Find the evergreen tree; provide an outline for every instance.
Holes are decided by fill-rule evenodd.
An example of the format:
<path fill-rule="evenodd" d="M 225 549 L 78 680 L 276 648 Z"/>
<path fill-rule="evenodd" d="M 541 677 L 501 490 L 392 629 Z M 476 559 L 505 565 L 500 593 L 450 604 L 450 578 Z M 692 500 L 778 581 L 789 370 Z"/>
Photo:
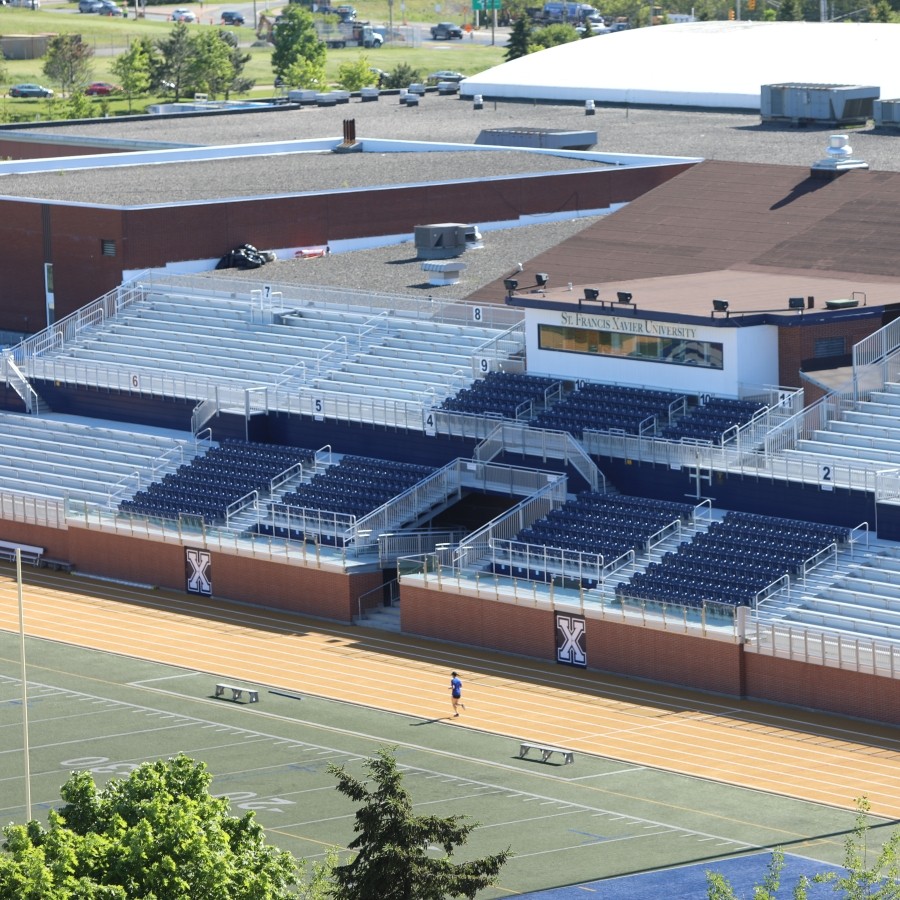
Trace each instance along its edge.
<path fill-rule="evenodd" d="M 352 861 L 333 870 L 334 886 L 330 894 L 336 900 L 442 900 L 449 897 L 474 898 L 476 892 L 494 883 L 499 871 L 510 855 L 508 849 L 497 854 L 461 864 L 452 863 L 454 848 L 464 843 L 477 824 L 461 816 L 439 817 L 414 815 L 409 794 L 402 785 L 402 775 L 390 750 L 383 748 L 363 766 L 374 783 L 374 789 L 347 774 L 343 767 L 329 766 L 329 771 L 338 778 L 338 790 L 360 805 L 355 816 L 356 836 L 349 846 L 358 853 Z M 431 855 L 428 850 L 434 845 L 443 849 L 443 855 Z"/>
<path fill-rule="evenodd" d="M 50 39 L 42 71 L 47 78 L 59 86 L 63 94 L 83 91 L 92 79 L 92 70 L 93 48 L 81 40 L 81 36 L 76 34 L 59 34 Z"/>
<path fill-rule="evenodd" d="M 192 39 L 185 22 L 177 22 L 168 37 L 158 41 L 157 46 L 161 57 L 157 72 L 157 77 L 168 84 L 173 92 L 175 101 L 179 101 L 182 95 L 192 89 L 193 57 Z"/>
<path fill-rule="evenodd" d="M 527 14 L 517 18 L 511 30 L 506 49 L 504 59 L 508 61 L 529 55 L 531 51 L 531 37 L 532 23 Z"/>
<path fill-rule="evenodd" d="M 781 5 L 778 10 L 777 16 L 777 20 L 782 21 L 803 21 L 804 19 L 802 0 L 782 0 Z"/>
<path fill-rule="evenodd" d="M 401 63 L 384 77 L 384 86 L 388 88 L 395 89 L 405 88 L 413 83 L 421 82 L 421 74 L 419 70 L 413 68 L 406 63 Z"/>

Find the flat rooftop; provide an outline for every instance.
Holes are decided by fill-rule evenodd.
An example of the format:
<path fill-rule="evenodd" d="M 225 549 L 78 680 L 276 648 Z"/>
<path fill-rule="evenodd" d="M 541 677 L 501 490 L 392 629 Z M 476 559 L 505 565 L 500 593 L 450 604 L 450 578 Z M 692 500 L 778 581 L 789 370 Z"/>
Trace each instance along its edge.
<path fill-rule="evenodd" d="M 758 271 L 725 270 L 664 277 L 573 285 L 570 291 L 567 284 L 548 284 L 546 290 L 528 289 L 525 276 L 515 276 L 524 290 L 515 292 L 509 302 L 513 306 L 570 309 L 584 297 L 585 288 L 599 290 L 598 302 L 581 300 L 581 312 L 651 317 L 654 312 L 681 319 L 712 320 L 713 298 L 728 302 L 727 324 L 738 327 L 747 316 L 763 313 L 772 316 L 791 318 L 813 314 L 837 315 L 840 311 L 827 309 L 826 302 L 832 300 L 857 299 L 856 313 L 867 306 L 882 306 L 900 302 L 900 284 L 894 279 L 873 279 L 869 277 L 827 277 L 814 272 L 798 273 L 769 273 Z M 788 298 L 802 297 L 805 309 L 788 309 Z M 618 291 L 632 293 L 632 304 L 618 303 Z M 723 312 L 715 312 L 715 322 L 721 325 L 727 320 Z M 814 297 L 814 308 L 806 309 L 807 297 Z"/>
<path fill-rule="evenodd" d="M 61 160 L 58 171 L 0 175 L 0 196 L 121 207 L 209 201 L 232 197 L 274 196 L 292 194 L 471 179 L 496 179 L 506 176 L 603 168 L 602 164 L 592 160 L 560 157 L 506 149 L 493 151 L 466 150 L 442 152 L 336 153 L 330 151 L 298 152 L 210 160 L 128 163 L 99 168 L 65 169 Z"/>
<path fill-rule="evenodd" d="M 276 108 L 271 111 L 202 116 L 158 117 L 138 121 L 121 118 L 79 122 L 52 122 L 33 127 L 0 126 L 0 138 L 20 134 L 34 140 L 50 135 L 122 145 L 197 147 L 330 137 L 341 140 L 344 119 L 355 119 L 357 139 L 376 138 L 388 140 L 473 144 L 483 129 L 517 127 L 599 131 L 596 149 L 605 153 L 637 154 L 807 166 L 823 158 L 832 127 L 762 124 L 759 114 L 597 104 L 595 116 L 585 116 L 584 104 L 485 101 L 482 110 L 474 110 L 471 101 L 429 93 L 415 109 L 401 106 L 396 95 L 385 95 L 375 103 L 352 102 L 331 108 Z M 873 170 L 900 171 L 900 156 L 897 152 L 898 131 L 868 127 L 850 132 L 854 155 L 864 159 Z"/>

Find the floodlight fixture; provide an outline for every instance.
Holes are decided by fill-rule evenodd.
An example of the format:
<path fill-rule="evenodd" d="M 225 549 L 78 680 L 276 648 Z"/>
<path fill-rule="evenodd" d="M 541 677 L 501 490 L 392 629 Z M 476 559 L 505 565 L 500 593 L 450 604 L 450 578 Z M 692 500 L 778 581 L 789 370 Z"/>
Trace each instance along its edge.
<path fill-rule="evenodd" d="M 536 287 L 544 287 L 548 284 L 549 280 L 549 274 L 541 272 L 535 274 Z"/>
<path fill-rule="evenodd" d="M 727 312 L 729 308 L 729 301 L 722 299 L 713 299 L 712 303 L 713 305 L 713 310 L 717 312 Z"/>
<path fill-rule="evenodd" d="M 587 301 L 598 301 L 600 293 L 598 289 L 590 288 L 584 288 L 584 299 Z"/>
<path fill-rule="evenodd" d="M 514 292 L 518 287 L 518 281 L 515 279 L 509 278 L 504 280 L 504 286 L 506 290 L 510 293 Z"/>
<path fill-rule="evenodd" d="M 788 308 L 801 310 L 806 307 L 806 301 L 804 297 L 790 297 L 788 300 Z"/>
<path fill-rule="evenodd" d="M 628 304 L 632 303 L 633 298 L 633 294 L 631 292 L 621 291 L 617 291 L 617 298 L 618 302 L 624 304 Z"/>

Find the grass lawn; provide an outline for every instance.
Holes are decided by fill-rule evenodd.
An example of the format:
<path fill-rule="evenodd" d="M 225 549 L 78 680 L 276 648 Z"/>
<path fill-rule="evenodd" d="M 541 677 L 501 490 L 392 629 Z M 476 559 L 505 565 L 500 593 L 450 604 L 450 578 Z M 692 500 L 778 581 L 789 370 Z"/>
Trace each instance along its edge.
<path fill-rule="evenodd" d="M 45 0 L 43 8 L 37 11 L 0 5 L 0 35 L 77 33 L 94 47 L 93 77 L 97 80 L 116 82 L 109 69 L 116 56 L 125 50 L 136 36 L 165 37 L 174 25 L 167 20 L 171 7 L 147 7 L 147 17 L 142 19 L 106 17 L 95 15 L 61 12 L 61 8 L 76 9 L 76 3 L 51 4 Z M 500 36 L 495 46 L 463 42 L 423 42 L 419 45 L 398 43 L 379 50 L 352 48 L 328 51 L 326 72 L 329 81 L 336 82 L 340 64 L 365 56 L 369 65 L 390 71 L 403 63 L 419 71 L 423 77 L 435 70 L 448 69 L 475 74 L 503 62 L 504 38 Z M 22 82 L 35 82 L 56 88 L 42 75 L 43 59 L 5 60 L 6 77 L 0 87 L 0 121 L 26 121 L 37 117 L 52 118 L 62 116 L 61 103 L 39 99 L 11 98 L 5 96 L 9 86 Z M 271 46 L 258 46 L 252 28 L 234 28 L 252 58 L 244 72 L 258 84 L 251 96 L 264 96 L 272 91 Z M 388 21 L 387 0 L 366 0 L 357 5 L 360 18 L 377 24 Z M 405 3 L 407 20 L 429 21 L 446 20 L 446 11 L 438 17 L 427 3 Z M 127 111 L 127 101 L 116 98 L 93 98 L 91 102 L 98 115 Z M 218 20 L 219 13 L 228 3 L 215 6 L 203 5 L 202 21 Z M 166 98 L 145 97 L 134 101 L 133 110 L 140 113 L 147 104 Z M 395 9 L 394 25 L 402 24 L 402 13 Z M 186 6 L 192 7 L 200 15 L 200 4 L 187 2 Z M 208 27 L 202 24 L 190 27 Z"/>

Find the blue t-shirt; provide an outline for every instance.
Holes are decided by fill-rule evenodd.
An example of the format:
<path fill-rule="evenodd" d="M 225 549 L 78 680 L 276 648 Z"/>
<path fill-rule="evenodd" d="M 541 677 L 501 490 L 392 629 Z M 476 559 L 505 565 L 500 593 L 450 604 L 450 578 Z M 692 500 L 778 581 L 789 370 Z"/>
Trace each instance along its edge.
<path fill-rule="evenodd" d="M 462 685 L 462 681 L 457 677 L 451 678 L 451 686 L 452 696 L 457 697 L 461 696 Z"/>

